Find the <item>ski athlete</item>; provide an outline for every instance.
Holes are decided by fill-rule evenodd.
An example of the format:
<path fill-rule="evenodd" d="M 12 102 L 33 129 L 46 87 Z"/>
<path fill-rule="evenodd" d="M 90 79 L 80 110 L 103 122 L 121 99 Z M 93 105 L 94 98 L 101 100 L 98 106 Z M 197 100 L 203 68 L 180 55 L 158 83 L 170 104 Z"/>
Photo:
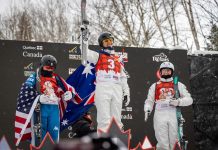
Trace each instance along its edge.
<path fill-rule="evenodd" d="M 114 38 L 111 33 L 105 32 L 99 35 L 98 41 L 99 45 L 102 49 L 98 52 L 90 50 L 87 51 L 87 62 L 95 64 L 96 76 L 96 83 L 95 98 L 95 103 L 97 110 L 97 129 L 105 132 L 108 128 L 112 118 L 114 118 L 122 130 L 123 126 L 121 120 L 121 116 L 122 106 L 123 102 L 127 107 L 130 102 L 130 94 L 129 87 L 127 81 L 127 76 L 125 72 L 124 67 L 122 64 L 122 58 L 115 54 L 115 51 L 113 47 Z"/>
<path fill-rule="evenodd" d="M 161 78 L 158 82 L 152 84 L 152 85 L 149 89 L 147 98 L 145 101 L 144 107 L 145 117 L 145 122 L 146 122 L 150 113 L 152 112 L 154 104 L 155 102 L 155 111 L 153 121 L 154 126 L 155 136 L 158 142 L 156 146 L 157 150 L 173 150 L 174 146 L 178 140 L 178 130 L 177 111 L 177 107 L 188 106 L 192 104 L 193 100 L 190 94 L 187 90 L 185 85 L 180 82 L 178 82 L 178 89 L 180 96 L 178 99 L 175 99 L 175 92 L 173 78 L 174 69 L 174 65 L 170 62 L 163 62 L 160 66 L 159 70 Z"/>
<path fill-rule="evenodd" d="M 34 85 L 34 84 L 38 85 L 39 90 L 40 94 L 41 94 L 39 99 L 40 109 L 40 113 L 41 119 L 40 117 L 41 125 L 41 139 L 42 141 L 48 131 L 49 135 L 50 134 L 54 142 L 57 143 L 59 142 L 60 120 L 60 111 L 59 104 L 60 100 L 68 101 L 68 100 L 72 99 L 73 93 L 72 95 L 73 89 L 73 88 L 65 82 L 63 78 L 53 72 L 55 71 L 57 65 L 57 61 L 55 57 L 51 55 L 44 55 L 41 59 L 40 66 L 37 70 L 37 73 L 32 74 L 27 80 L 26 83 Z M 37 79 L 38 81 L 35 80 Z"/>

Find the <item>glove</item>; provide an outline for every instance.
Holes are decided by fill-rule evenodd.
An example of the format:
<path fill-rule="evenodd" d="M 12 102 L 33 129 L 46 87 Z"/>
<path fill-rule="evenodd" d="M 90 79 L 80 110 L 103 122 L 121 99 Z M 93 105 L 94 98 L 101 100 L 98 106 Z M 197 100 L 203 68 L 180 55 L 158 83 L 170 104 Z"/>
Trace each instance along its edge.
<path fill-rule="evenodd" d="M 150 114 L 151 113 L 149 109 L 148 111 L 145 112 L 145 118 L 144 119 L 146 123 L 148 119 L 148 117 Z"/>
<path fill-rule="evenodd" d="M 62 95 L 62 99 L 65 101 L 69 101 L 68 100 L 72 99 L 73 95 L 72 97 L 72 92 L 68 91 L 67 91 Z"/>
<path fill-rule="evenodd" d="M 178 99 L 171 99 L 169 103 L 171 106 L 179 106 L 180 100 Z"/>
<path fill-rule="evenodd" d="M 81 25 L 80 27 L 81 31 L 86 30 L 88 28 L 84 25 Z"/>
<path fill-rule="evenodd" d="M 130 102 L 130 96 L 128 95 L 124 95 L 123 98 L 123 102 L 125 106 L 128 106 Z"/>
<path fill-rule="evenodd" d="M 25 83 L 31 86 L 35 86 L 36 84 L 36 73 L 32 74 L 31 74 L 28 79 L 27 79 Z"/>
<path fill-rule="evenodd" d="M 145 114 L 145 118 L 144 119 L 146 123 L 148 119 L 149 114 L 150 116 L 151 110 L 149 109 L 150 108 L 145 105 L 144 108 Z"/>

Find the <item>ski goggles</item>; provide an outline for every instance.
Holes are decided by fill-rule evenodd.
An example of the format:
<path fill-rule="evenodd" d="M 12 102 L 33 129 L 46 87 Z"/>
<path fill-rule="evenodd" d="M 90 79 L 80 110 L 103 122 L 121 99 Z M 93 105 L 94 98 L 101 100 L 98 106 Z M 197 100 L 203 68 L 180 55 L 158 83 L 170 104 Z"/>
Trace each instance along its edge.
<path fill-rule="evenodd" d="M 56 68 L 53 66 L 42 66 L 46 69 L 50 69 L 54 70 Z"/>

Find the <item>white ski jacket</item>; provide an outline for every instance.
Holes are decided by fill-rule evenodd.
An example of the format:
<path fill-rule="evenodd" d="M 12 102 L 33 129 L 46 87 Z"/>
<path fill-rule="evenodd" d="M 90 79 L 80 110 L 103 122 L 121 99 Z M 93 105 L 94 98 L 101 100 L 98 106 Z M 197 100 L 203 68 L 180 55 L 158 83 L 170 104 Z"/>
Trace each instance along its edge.
<path fill-rule="evenodd" d="M 124 67 L 121 64 L 121 72 L 119 73 L 114 73 L 113 71 L 109 71 L 107 72 L 103 70 L 97 71 L 96 74 L 96 81 L 97 83 L 102 82 L 107 82 L 119 84 L 121 85 L 124 93 L 124 95 L 130 95 L 129 91 L 129 87 L 127 81 L 127 75 L 126 75 Z M 91 50 L 88 50 L 87 57 L 87 58 L 90 63 L 97 64 L 99 57 L 99 53 Z M 110 76 L 112 76 L 110 77 L 116 76 L 116 80 L 112 78 L 108 78 Z M 114 51 L 111 52 L 114 53 Z M 104 77 L 108 77 L 106 78 Z"/>
<path fill-rule="evenodd" d="M 180 82 L 178 82 L 178 87 L 180 95 L 180 98 L 178 99 L 179 103 L 179 106 L 188 106 L 192 104 L 193 102 L 193 100 L 190 94 L 186 88 L 186 86 Z M 155 98 L 155 93 L 156 83 L 153 83 L 151 87 L 149 89 L 147 98 L 144 104 L 144 111 L 150 110 L 148 111 L 152 112 L 155 101 L 156 103 Z"/>

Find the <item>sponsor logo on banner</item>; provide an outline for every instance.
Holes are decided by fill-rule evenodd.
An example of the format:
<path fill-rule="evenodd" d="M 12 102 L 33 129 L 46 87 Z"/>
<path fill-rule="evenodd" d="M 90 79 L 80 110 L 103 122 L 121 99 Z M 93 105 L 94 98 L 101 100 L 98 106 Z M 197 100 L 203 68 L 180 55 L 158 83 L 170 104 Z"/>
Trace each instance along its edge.
<path fill-rule="evenodd" d="M 73 73 L 76 69 L 77 68 L 69 68 L 68 71 L 69 71 L 69 75 Z"/>
<path fill-rule="evenodd" d="M 122 108 L 122 111 L 132 112 L 132 107 L 124 107 L 126 108 Z"/>
<path fill-rule="evenodd" d="M 160 62 L 162 62 L 169 61 L 168 57 L 166 57 L 168 56 L 163 53 L 159 53 L 161 54 L 155 55 L 152 57 L 153 61 Z"/>
<path fill-rule="evenodd" d="M 28 46 L 24 45 L 22 46 L 23 50 L 41 50 L 39 51 L 43 50 L 43 46 L 40 45 L 36 46 Z"/>
<path fill-rule="evenodd" d="M 37 50 L 43 50 L 43 46 L 37 46 Z"/>
<path fill-rule="evenodd" d="M 31 63 L 26 66 L 24 66 L 24 69 L 27 70 L 33 70 L 33 63 Z"/>
<path fill-rule="evenodd" d="M 126 62 L 128 62 L 128 53 L 126 52 L 115 52 L 118 56 L 122 56 L 123 57 L 123 61 Z"/>
<path fill-rule="evenodd" d="M 75 55 L 69 54 L 69 59 L 74 60 L 81 60 L 81 55 Z"/>
<path fill-rule="evenodd" d="M 24 76 L 27 77 L 34 73 L 33 68 L 33 63 L 31 63 L 25 66 L 24 67 Z"/>
<path fill-rule="evenodd" d="M 42 53 L 40 52 L 33 52 L 23 51 L 23 54 L 22 52 L 23 57 L 37 58 L 40 57 L 38 58 L 42 57 Z"/>
<path fill-rule="evenodd" d="M 121 117 L 121 119 L 128 120 L 132 120 L 133 118 L 132 114 L 122 114 Z"/>
<path fill-rule="evenodd" d="M 124 107 L 123 109 L 122 107 L 122 112 L 129 112 L 127 114 L 123 113 L 121 117 L 123 119 L 129 120 L 133 119 L 131 112 L 132 112 L 132 107 Z"/>
<path fill-rule="evenodd" d="M 75 47 L 69 50 L 69 59 L 74 60 L 81 60 L 81 56 L 82 55 L 78 54 L 77 46 L 75 46 Z"/>
<path fill-rule="evenodd" d="M 77 54 L 78 53 L 77 48 L 77 46 L 75 46 L 75 47 L 69 50 L 69 53 L 73 54 Z"/>
<path fill-rule="evenodd" d="M 23 57 L 32 58 L 37 58 L 42 57 L 42 52 L 41 51 L 43 50 L 43 46 L 39 45 L 35 46 L 31 46 L 23 45 L 22 48 L 23 51 L 22 54 Z"/>

